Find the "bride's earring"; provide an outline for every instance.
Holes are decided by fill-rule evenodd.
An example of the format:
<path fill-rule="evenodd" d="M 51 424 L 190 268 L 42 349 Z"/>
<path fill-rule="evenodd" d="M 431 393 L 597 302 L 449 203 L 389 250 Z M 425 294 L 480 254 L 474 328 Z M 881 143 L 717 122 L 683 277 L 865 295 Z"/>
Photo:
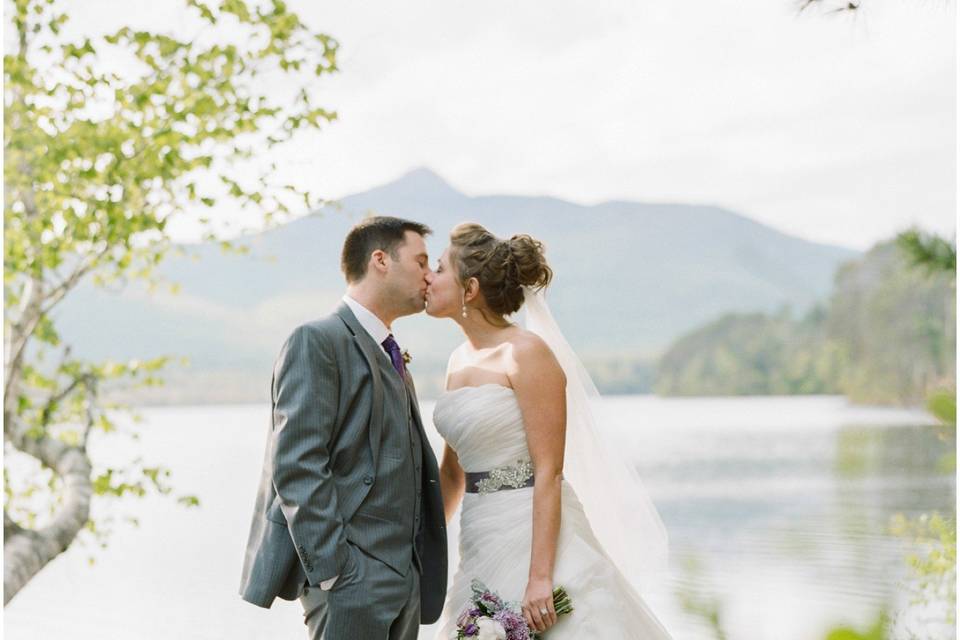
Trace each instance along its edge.
<path fill-rule="evenodd" d="M 462 306 L 461 315 L 464 319 L 468 317 L 468 312 L 465 303 L 465 294 L 466 293 L 462 294 Z"/>

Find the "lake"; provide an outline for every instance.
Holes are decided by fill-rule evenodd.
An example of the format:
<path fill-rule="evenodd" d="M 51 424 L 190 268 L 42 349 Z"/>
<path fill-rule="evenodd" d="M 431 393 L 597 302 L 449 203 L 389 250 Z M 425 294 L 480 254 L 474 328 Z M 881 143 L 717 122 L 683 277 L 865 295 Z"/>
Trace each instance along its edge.
<path fill-rule="evenodd" d="M 651 396 L 619 396 L 606 399 L 603 427 L 641 472 L 671 536 L 671 573 L 662 586 L 645 597 L 676 638 L 699 640 L 713 637 L 701 619 L 680 608 L 677 590 L 718 601 L 729 640 L 822 640 L 824 630 L 838 623 L 866 626 L 881 607 L 903 608 L 907 602 L 906 543 L 887 532 L 891 516 L 937 510 L 955 517 L 955 474 L 937 466 L 950 446 L 939 440 L 931 418 L 923 411 L 851 406 L 840 396 L 664 399 Z M 268 425 L 269 408 L 261 405 L 154 408 L 144 410 L 139 443 L 113 437 L 90 443 L 94 460 L 117 465 L 139 451 L 145 464 L 160 463 L 172 468 L 175 493 L 197 494 L 202 506 L 189 510 L 160 495 L 98 506 L 97 515 L 114 519 L 108 548 L 76 544 L 44 570 L 4 609 L 4 629 L 8 640 L 66 637 L 76 640 L 197 638 L 249 640 L 305 637 L 299 604 L 280 601 L 269 611 L 242 602 L 236 592 Z M 451 523 L 451 567 L 455 566 L 457 525 Z M 420 638 L 433 638 L 433 627 L 424 627 Z M 431 416 L 433 403 L 423 403 L 424 418 Z M 438 437 L 428 424 L 434 447 L 439 451 Z M 125 523 L 126 516 L 136 516 L 139 527 Z"/>

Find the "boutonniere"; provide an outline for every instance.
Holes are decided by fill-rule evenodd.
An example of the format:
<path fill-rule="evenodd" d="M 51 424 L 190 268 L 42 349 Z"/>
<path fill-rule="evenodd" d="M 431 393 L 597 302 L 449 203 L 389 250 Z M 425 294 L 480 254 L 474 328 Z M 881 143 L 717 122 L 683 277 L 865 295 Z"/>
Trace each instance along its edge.
<path fill-rule="evenodd" d="M 402 356 L 403 362 L 407 365 L 409 365 L 412 360 L 412 356 L 410 354 L 408 350 L 404 349 L 401 354 Z"/>

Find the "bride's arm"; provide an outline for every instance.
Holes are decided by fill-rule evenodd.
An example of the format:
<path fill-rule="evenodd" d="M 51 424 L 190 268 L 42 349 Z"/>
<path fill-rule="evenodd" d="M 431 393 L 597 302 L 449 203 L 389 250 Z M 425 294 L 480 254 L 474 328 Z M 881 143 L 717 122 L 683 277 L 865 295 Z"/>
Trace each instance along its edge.
<path fill-rule="evenodd" d="M 440 468 L 440 482 L 443 501 L 445 518 L 448 524 L 463 498 L 465 486 L 465 476 L 455 451 L 447 443 L 445 447 Z"/>
<path fill-rule="evenodd" d="M 465 487 L 465 475 L 456 452 L 446 443 L 444 450 L 440 467 L 440 477 L 441 491 L 444 507 L 445 521 L 449 523 L 463 498 Z M 449 357 L 445 377 L 444 389 L 449 389 L 451 373 L 457 369 L 458 355 L 463 345 L 454 350 Z"/>
<path fill-rule="evenodd" d="M 510 377 L 521 411 L 526 431 L 527 442 L 534 468 L 532 546 L 527 588 L 523 600 L 523 610 L 529 624 L 540 632 L 554 625 L 557 619 L 553 603 L 553 574 L 561 517 L 561 490 L 566 422 L 565 375 L 548 346 L 537 336 L 528 336 L 514 345 Z M 546 615 L 540 614 L 541 609 L 548 611 Z"/>

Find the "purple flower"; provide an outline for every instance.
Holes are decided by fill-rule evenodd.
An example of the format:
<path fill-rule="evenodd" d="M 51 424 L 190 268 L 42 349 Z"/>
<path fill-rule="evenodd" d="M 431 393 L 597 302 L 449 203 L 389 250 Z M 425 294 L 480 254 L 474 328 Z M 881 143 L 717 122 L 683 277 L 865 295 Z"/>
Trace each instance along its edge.
<path fill-rule="evenodd" d="M 480 628 L 475 624 L 471 623 L 464 626 L 464 634 L 467 636 L 473 636 L 477 634 Z"/>
<path fill-rule="evenodd" d="M 508 640 L 531 640 L 530 632 L 525 619 L 520 613 L 508 608 L 504 608 L 493 616 L 493 619 L 500 623 L 506 631 Z"/>
<path fill-rule="evenodd" d="M 486 605 L 490 609 L 497 611 L 503 607 L 503 602 L 497 594 L 489 592 L 482 593 L 479 604 Z"/>

